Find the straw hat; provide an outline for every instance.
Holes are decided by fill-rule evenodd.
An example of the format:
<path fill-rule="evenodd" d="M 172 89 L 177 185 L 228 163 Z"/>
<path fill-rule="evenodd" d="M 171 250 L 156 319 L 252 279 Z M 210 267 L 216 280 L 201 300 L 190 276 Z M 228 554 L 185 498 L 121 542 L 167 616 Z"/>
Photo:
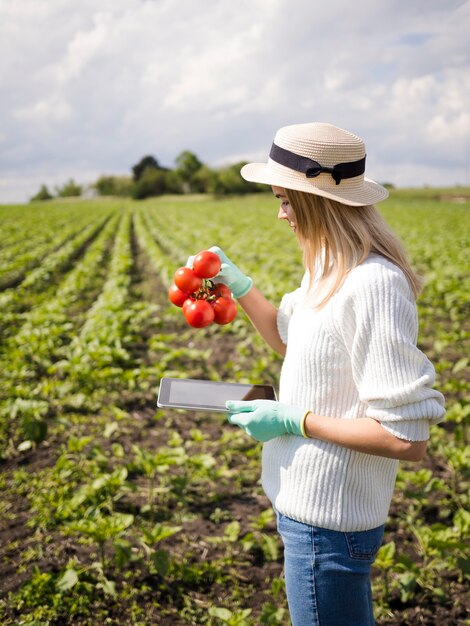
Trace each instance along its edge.
<path fill-rule="evenodd" d="M 286 126 L 277 131 L 267 163 L 250 163 L 241 168 L 241 176 L 248 181 L 262 183 L 315 194 L 353 206 L 362 206 L 376 203 L 388 198 L 388 191 L 382 186 L 364 176 L 365 166 L 365 146 L 363 141 L 354 134 L 330 124 L 322 123 L 308 123 Z"/>

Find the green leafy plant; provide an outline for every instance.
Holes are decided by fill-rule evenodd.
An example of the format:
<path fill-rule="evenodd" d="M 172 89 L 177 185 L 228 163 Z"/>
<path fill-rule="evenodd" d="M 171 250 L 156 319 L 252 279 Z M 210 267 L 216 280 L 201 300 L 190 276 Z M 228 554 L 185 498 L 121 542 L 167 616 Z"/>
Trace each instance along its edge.
<path fill-rule="evenodd" d="M 181 531 L 182 526 L 167 526 L 163 524 L 157 524 L 150 528 L 143 527 L 141 530 L 142 535 L 141 540 L 141 544 L 145 551 L 147 559 L 151 561 L 156 570 L 161 577 L 165 577 L 168 572 L 169 566 L 169 554 L 167 550 L 156 547 L 161 541 L 168 538 Z"/>
<path fill-rule="evenodd" d="M 104 572 L 107 564 L 106 557 L 106 544 L 111 542 L 111 544 L 129 528 L 134 523 L 134 516 L 127 514 L 114 513 L 110 515 L 104 515 L 100 513 L 96 513 L 93 517 L 85 518 L 66 524 L 65 529 L 71 533 L 78 533 L 90 539 L 96 543 L 100 560 L 99 563 Z"/>
<path fill-rule="evenodd" d="M 225 624 L 228 626 L 249 626 L 247 619 L 252 613 L 252 609 L 246 609 L 237 611 L 233 611 L 226 608 L 218 607 L 209 607 L 209 615 L 217 619 L 220 623 Z"/>

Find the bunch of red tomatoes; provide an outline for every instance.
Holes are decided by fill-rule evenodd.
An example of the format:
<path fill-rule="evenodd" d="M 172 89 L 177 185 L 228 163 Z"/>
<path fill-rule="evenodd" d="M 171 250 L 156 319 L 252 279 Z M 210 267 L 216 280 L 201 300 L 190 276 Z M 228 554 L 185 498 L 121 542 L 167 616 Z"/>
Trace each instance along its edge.
<path fill-rule="evenodd" d="M 169 289 L 168 294 L 170 301 L 178 307 L 182 307 L 185 318 L 189 325 L 198 328 L 206 327 L 213 323 L 224 325 L 233 321 L 236 316 L 237 309 L 230 290 L 224 283 L 214 283 L 212 279 L 217 275 L 221 267 L 221 261 L 217 254 L 209 250 L 204 250 L 194 256 L 192 267 L 182 267 L 177 270 L 174 276 L 174 283 Z"/>

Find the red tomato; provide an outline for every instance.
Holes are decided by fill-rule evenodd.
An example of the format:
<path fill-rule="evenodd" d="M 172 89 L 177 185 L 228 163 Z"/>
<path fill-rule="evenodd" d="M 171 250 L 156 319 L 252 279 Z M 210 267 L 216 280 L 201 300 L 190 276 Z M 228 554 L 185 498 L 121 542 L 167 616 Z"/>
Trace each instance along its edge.
<path fill-rule="evenodd" d="M 174 284 L 168 289 L 168 296 L 170 301 L 175 305 L 179 307 L 182 307 L 184 303 L 189 297 L 189 293 L 182 290 Z"/>
<path fill-rule="evenodd" d="M 185 267 L 180 267 L 176 272 L 174 276 L 174 282 L 179 289 L 187 293 L 192 293 L 198 291 L 202 285 L 202 278 L 197 275 L 191 268 Z"/>
<path fill-rule="evenodd" d="M 198 253 L 193 260 L 193 269 L 196 274 L 202 278 L 213 278 L 220 271 L 221 265 L 221 261 L 218 255 L 210 250 L 205 250 Z"/>
<path fill-rule="evenodd" d="M 237 312 L 237 308 L 235 302 L 232 298 L 222 297 L 218 297 L 212 305 L 214 312 L 214 322 L 220 325 L 224 325 L 229 323 L 233 321 L 236 316 Z"/>
<path fill-rule="evenodd" d="M 214 320 L 214 315 L 215 315 L 213 307 L 205 300 L 194 300 L 189 304 L 184 306 L 184 315 L 189 325 L 198 328 L 209 326 Z"/>
<path fill-rule="evenodd" d="M 186 299 L 182 306 L 183 312 L 184 313 L 186 309 L 191 303 L 195 301 L 193 298 L 189 297 Z"/>
<path fill-rule="evenodd" d="M 216 283 L 214 286 L 213 293 L 219 297 L 232 298 L 232 293 L 228 286 L 222 283 Z"/>

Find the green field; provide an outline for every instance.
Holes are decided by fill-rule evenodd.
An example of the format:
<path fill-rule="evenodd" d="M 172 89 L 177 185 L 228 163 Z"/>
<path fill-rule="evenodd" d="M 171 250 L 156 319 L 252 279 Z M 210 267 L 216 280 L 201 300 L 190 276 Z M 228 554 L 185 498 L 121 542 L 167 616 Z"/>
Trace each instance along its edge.
<path fill-rule="evenodd" d="M 275 304 L 285 292 L 296 288 L 302 274 L 301 253 L 287 225 L 276 220 L 278 204 L 269 193 L 223 199 L 200 196 L 164 197 L 138 202 L 117 199 L 61 201 L 22 206 L 0 206 L 0 620 L 1 624 L 60 625 L 289 625 L 282 578 L 282 552 L 270 506 L 260 487 L 260 446 L 217 414 L 156 410 L 156 393 L 162 375 L 277 384 L 282 360 L 263 344 L 241 311 L 232 325 L 195 330 L 186 325 L 181 310 L 168 304 L 166 293 L 174 272 L 191 254 L 217 243 L 245 271 Z M 436 386 L 446 395 L 447 420 L 433 429 L 428 456 L 422 464 L 402 463 L 383 544 L 374 569 L 373 585 L 378 625 L 468 625 L 466 598 L 470 571 L 469 455 L 468 426 L 470 411 L 470 189 L 395 190 L 380 210 L 405 243 L 414 267 L 426 277 L 425 287 L 419 301 L 420 325 L 419 344 L 437 368 Z"/>

